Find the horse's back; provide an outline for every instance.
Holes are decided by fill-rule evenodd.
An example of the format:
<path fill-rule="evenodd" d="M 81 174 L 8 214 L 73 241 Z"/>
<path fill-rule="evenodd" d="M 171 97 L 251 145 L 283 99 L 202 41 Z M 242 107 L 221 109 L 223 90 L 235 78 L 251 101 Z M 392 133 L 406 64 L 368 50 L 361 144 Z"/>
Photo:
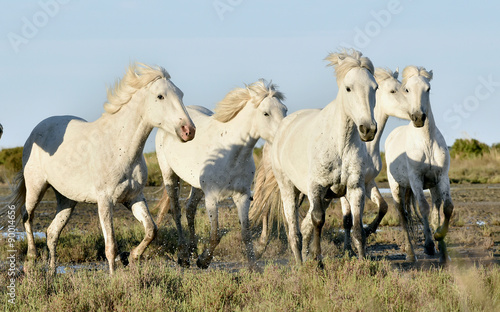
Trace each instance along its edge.
<path fill-rule="evenodd" d="M 186 107 L 190 116 L 192 117 L 192 115 L 196 115 L 197 113 L 202 114 L 208 117 L 213 115 L 214 113 L 214 112 L 207 108 L 202 106 L 195 105 L 191 105 Z"/>
<path fill-rule="evenodd" d="M 69 128 L 70 128 L 76 123 L 87 123 L 84 119 L 74 116 L 65 115 L 63 116 L 52 116 L 41 121 L 32 131 L 25 144 L 23 154 L 23 163 L 24 165 L 30 156 L 34 144 L 40 149 L 44 151 L 51 156 L 55 154 L 63 143 L 67 134 Z"/>

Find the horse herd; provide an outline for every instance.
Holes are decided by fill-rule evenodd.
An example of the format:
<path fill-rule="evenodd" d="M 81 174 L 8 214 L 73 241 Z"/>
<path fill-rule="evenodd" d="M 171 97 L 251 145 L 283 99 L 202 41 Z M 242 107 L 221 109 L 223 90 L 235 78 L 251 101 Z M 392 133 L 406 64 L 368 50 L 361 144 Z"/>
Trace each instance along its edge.
<path fill-rule="evenodd" d="M 288 115 L 283 96 L 276 86 L 263 80 L 230 91 L 216 106 L 214 112 L 199 106 L 183 106 L 183 92 L 173 84 L 164 68 L 137 64 L 131 65 L 124 76 L 109 92 L 104 114 L 97 121 L 89 122 L 75 116 L 55 116 L 44 120 L 35 127 L 25 144 L 22 158 L 23 170 L 14 178 L 15 189 L 8 199 L 9 205 L 0 208 L 1 226 L 23 223 L 28 242 L 27 265 L 37 257 L 32 227 L 35 209 L 49 186 L 56 194 L 57 212 L 47 231 L 50 269 L 54 273 L 56 266 L 56 243 L 78 202 L 96 203 L 105 242 L 105 252 L 111 275 L 115 270 L 115 259 L 138 261 L 145 249 L 156 236 L 157 227 L 150 214 L 143 192 L 148 172 L 142 150 L 153 127 L 159 128 L 156 138 L 156 149 L 165 187 L 160 204 L 160 218 L 171 208 L 179 236 L 178 264 L 189 267 L 191 256 L 198 254 L 194 221 L 197 204 L 204 197 L 211 228 L 209 246 L 197 258 L 198 267 L 207 268 L 213 259 L 214 251 L 220 240 L 218 233 L 218 201 L 230 196 L 236 205 L 248 262 L 251 267 L 264 250 L 269 233 L 267 221 L 272 209 L 283 209 L 287 227 L 289 244 L 298 265 L 310 256 L 322 267 L 321 234 L 325 219 L 325 211 L 332 199 L 341 197 L 346 250 L 351 251 L 351 236 L 358 258 L 366 257 L 366 237 L 376 231 L 388 208 L 374 181 L 381 169 L 380 142 L 381 134 L 389 116 L 412 120 L 409 125 L 395 129 L 386 140 L 385 151 L 391 191 L 403 225 L 408 261 L 416 261 L 408 230 L 408 214 L 412 206 L 418 207 L 424 228 L 426 254 L 435 254 L 434 240 L 438 241 L 441 262 L 448 258 L 444 241 L 453 207 L 448 179 L 449 155 L 445 141 L 435 124 L 429 100 L 431 73 L 421 67 L 409 66 L 404 69 L 402 82 L 398 81 L 398 71 L 375 68 L 369 59 L 354 49 L 328 54 L 326 59 L 335 70 L 338 87 L 337 97 L 322 109 L 304 109 Z M 113 225 L 113 209 L 120 202 L 144 225 L 145 237 L 130 253 L 118 254 Z M 189 235 L 189 243 L 183 232 L 179 199 L 181 178 L 192 187 L 186 206 Z M 377 218 L 364 229 L 362 223 L 365 195 L 379 207 Z M 263 231 L 255 253 L 250 230 L 249 211 L 251 216 L 261 216 Z M 260 138 L 265 140 L 263 158 L 257 172 L 253 158 L 253 148 Z M 298 209 L 305 195 L 309 199 L 310 207 L 300 225 Z M 423 189 L 431 189 L 432 207 L 426 202 Z M 442 225 L 439 218 L 442 205 L 445 219 Z M 255 177 L 253 204 L 251 187 Z M 15 217 L 7 214 L 15 206 Z"/>

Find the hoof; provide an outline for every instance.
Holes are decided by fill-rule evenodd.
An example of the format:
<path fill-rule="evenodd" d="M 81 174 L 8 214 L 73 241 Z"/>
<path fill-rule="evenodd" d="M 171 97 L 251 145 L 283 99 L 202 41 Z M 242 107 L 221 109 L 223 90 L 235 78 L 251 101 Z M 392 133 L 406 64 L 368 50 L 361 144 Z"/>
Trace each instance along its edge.
<path fill-rule="evenodd" d="M 376 231 L 371 228 L 372 227 L 366 226 L 368 227 L 364 227 L 363 229 L 365 237 L 367 237 L 375 232 Z"/>
<path fill-rule="evenodd" d="M 406 262 L 409 263 L 413 263 L 417 262 L 417 257 L 413 254 L 407 254 L 406 257 Z"/>
<path fill-rule="evenodd" d="M 344 248 L 344 255 L 347 255 L 347 257 L 352 258 L 356 258 L 357 256 L 355 252 L 354 252 L 352 248 Z"/>
<path fill-rule="evenodd" d="M 188 268 L 190 267 L 190 263 L 189 259 L 184 259 L 178 258 L 177 262 L 180 266 L 184 268 Z"/>
<path fill-rule="evenodd" d="M 115 259 L 115 263 L 120 263 L 125 267 L 129 265 L 129 260 L 130 252 L 121 252 Z"/>
<path fill-rule="evenodd" d="M 322 260 L 318 260 L 317 263 L 317 269 L 322 271 L 323 269 L 324 271 L 324 262 L 323 264 Z"/>
<path fill-rule="evenodd" d="M 199 268 L 202 269 L 207 269 L 209 267 L 210 263 L 209 261 L 203 261 L 199 259 L 201 258 L 198 258 L 196 263 Z"/>
<path fill-rule="evenodd" d="M 434 243 L 429 243 L 431 244 L 426 244 L 424 250 L 425 254 L 430 255 L 428 256 L 432 256 L 436 254 L 436 250 L 435 249 Z"/>
<path fill-rule="evenodd" d="M 259 242 L 255 245 L 254 251 L 255 249 L 255 259 L 257 259 L 257 260 L 261 258 L 265 251 L 267 246 L 267 244 L 263 244 Z"/>

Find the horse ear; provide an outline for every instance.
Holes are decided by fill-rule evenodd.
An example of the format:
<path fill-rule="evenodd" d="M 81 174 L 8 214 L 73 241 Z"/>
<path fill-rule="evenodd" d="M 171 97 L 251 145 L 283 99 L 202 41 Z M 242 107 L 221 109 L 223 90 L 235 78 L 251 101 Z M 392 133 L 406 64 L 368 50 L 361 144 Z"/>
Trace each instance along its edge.
<path fill-rule="evenodd" d="M 247 85 L 246 84 L 246 88 L 250 96 L 251 97 L 253 98 L 254 97 L 258 94 L 253 90 Z"/>
<path fill-rule="evenodd" d="M 346 57 L 346 55 L 339 54 L 338 57 L 338 64 L 341 65 L 344 61 Z"/>
<path fill-rule="evenodd" d="M 393 73 L 393 78 L 397 79 L 399 75 L 399 67 L 397 67 L 395 71 Z"/>
<path fill-rule="evenodd" d="M 429 81 L 432 80 L 433 76 L 433 71 L 431 70 L 430 69 L 429 74 L 430 76 Z"/>

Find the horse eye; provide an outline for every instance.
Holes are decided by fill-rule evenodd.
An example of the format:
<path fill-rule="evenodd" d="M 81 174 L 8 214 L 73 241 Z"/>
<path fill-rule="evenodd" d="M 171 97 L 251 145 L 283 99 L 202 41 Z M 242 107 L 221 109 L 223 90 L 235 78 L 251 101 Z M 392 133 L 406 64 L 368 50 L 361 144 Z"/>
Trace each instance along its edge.
<path fill-rule="evenodd" d="M 266 116 L 269 116 L 269 113 L 265 112 L 264 115 L 264 116 L 268 117 Z"/>
<path fill-rule="evenodd" d="M 346 87 L 346 90 L 347 92 L 351 92 L 351 88 L 350 87 Z"/>
<path fill-rule="evenodd" d="M 395 92 L 396 94 L 396 90 L 391 90 L 390 93 L 394 94 Z"/>
<path fill-rule="evenodd" d="M 160 100 L 163 100 L 164 98 L 164 96 L 160 94 L 161 95 L 159 95 L 156 97 Z"/>
<path fill-rule="evenodd" d="M 407 89 L 405 89 L 405 92 L 409 93 L 409 90 Z"/>

